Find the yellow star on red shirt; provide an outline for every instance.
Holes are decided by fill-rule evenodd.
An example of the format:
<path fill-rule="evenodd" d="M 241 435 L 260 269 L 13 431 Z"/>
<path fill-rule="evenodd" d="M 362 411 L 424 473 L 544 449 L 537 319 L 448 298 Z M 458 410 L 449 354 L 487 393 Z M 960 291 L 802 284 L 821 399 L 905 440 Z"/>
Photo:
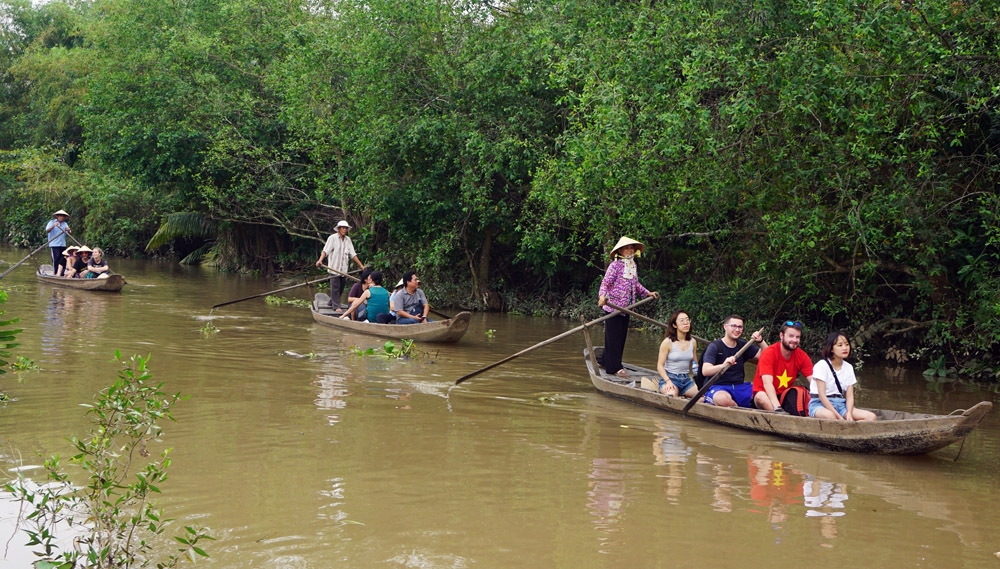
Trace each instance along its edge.
<path fill-rule="evenodd" d="M 788 375 L 787 370 L 783 370 L 783 374 L 776 377 L 779 381 L 779 388 L 787 388 L 791 382 L 795 377 Z"/>

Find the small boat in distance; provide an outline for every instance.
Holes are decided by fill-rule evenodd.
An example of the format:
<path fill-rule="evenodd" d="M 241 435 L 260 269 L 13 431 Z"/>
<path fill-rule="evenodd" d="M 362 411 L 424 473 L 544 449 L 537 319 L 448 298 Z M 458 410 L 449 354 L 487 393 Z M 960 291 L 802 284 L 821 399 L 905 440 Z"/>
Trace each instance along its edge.
<path fill-rule="evenodd" d="M 699 402 L 686 413 L 692 417 L 728 426 L 777 436 L 796 441 L 819 445 L 833 450 L 873 454 L 898 455 L 916 455 L 929 453 L 961 440 L 976 427 L 993 406 L 991 402 L 983 401 L 966 410 L 957 410 L 947 415 L 939 415 L 876 409 L 868 409 L 876 414 L 878 420 L 873 422 L 853 422 L 800 417 L 785 413 L 733 407 L 720 407 Z M 658 378 L 658 372 L 625 363 L 628 378 L 609 375 L 597 365 L 596 356 L 604 347 L 590 347 L 589 334 L 584 333 L 589 347 L 582 352 L 593 385 L 604 395 L 682 415 L 689 398 L 671 397 L 640 387 L 642 377 Z"/>
<path fill-rule="evenodd" d="M 38 280 L 52 285 L 82 290 L 116 292 L 121 291 L 125 284 L 125 278 L 121 274 L 108 273 L 104 276 L 97 278 L 86 279 L 82 278 L 70 278 L 55 276 L 51 265 L 46 264 L 39 267 L 36 273 Z"/>
<path fill-rule="evenodd" d="M 461 312 L 450 319 L 416 324 L 382 324 L 342 319 L 343 310 L 329 307 L 329 296 L 325 293 L 317 293 L 311 306 L 311 310 L 314 320 L 322 324 L 352 332 L 393 339 L 407 339 L 423 342 L 446 343 L 457 342 L 467 332 L 471 318 L 471 312 Z"/>

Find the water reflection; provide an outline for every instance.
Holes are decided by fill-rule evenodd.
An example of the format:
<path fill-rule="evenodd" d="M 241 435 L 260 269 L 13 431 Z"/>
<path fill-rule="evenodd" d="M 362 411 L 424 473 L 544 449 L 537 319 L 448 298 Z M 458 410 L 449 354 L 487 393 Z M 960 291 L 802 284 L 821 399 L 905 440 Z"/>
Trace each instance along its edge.
<path fill-rule="evenodd" d="M 103 327 L 107 301 L 99 295 L 89 292 L 51 287 L 47 298 L 42 326 L 41 349 L 47 355 L 54 355 L 65 349 L 69 339 L 99 333 Z"/>

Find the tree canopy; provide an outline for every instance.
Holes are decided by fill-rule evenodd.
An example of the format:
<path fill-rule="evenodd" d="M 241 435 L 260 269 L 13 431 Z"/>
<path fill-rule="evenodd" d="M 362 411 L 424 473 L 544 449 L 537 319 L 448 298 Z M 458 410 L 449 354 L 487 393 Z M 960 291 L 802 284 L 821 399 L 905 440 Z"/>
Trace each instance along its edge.
<path fill-rule="evenodd" d="M 35 6 L 29 0 L 0 0 L 0 227 L 10 242 L 38 242 L 38 228 L 54 209 L 66 208 L 105 249 L 133 255 L 167 242 L 178 257 L 209 249 L 222 267 L 272 272 L 306 265 L 340 218 L 351 222 L 364 261 L 391 271 L 420 270 L 456 303 L 486 309 L 588 303 L 605 266 L 607 249 L 623 234 L 648 245 L 641 276 L 668 298 L 661 311 L 683 306 L 701 323 L 715 322 L 732 310 L 767 322 L 789 318 L 852 331 L 870 350 L 945 360 L 970 375 L 997 378 L 1000 343 L 1000 5 L 962 1 L 823 2 L 816 0 L 735 1 L 469 0 L 59 0 Z"/>

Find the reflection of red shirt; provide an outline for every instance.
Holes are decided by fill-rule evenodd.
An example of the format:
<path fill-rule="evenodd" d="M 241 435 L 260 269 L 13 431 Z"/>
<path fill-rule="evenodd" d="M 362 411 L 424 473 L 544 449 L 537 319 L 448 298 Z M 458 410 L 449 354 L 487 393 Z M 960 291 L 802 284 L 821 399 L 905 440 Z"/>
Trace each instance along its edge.
<path fill-rule="evenodd" d="M 757 505 L 765 508 L 777 504 L 797 504 L 802 498 L 803 481 L 801 474 L 790 469 L 786 469 L 784 463 L 768 461 L 770 469 L 762 473 L 754 459 L 750 458 L 748 464 L 750 479 L 750 497 Z"/>
<path fill-rule="evenodd" d="M 764 349 L 760 355 L 752 388 L 754 393 L 764 390 L 762 375 L 772 375 L 776 393 L 780 395 L 795 383 L 796 378 L 800 372 L 807 377 L 813 375 L 813 365 L 807 354 L 801 348 L 796 348 L 789 359 L 785 359 L 782 355 L 780 342 L 771 345 Z"/>

